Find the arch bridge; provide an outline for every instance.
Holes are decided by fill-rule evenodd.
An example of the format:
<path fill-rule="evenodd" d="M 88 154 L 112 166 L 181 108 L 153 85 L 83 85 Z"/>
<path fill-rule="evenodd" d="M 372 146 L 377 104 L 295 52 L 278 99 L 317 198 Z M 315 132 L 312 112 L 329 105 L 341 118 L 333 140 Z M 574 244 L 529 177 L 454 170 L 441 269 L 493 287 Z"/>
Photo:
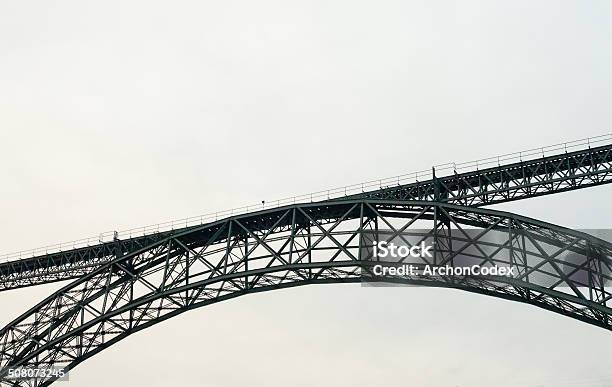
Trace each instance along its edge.
<path fill-rule="evenodd" d="M 589 234 L 515 214 L 483 208 L 487 205 L 605 184 L 612 181 L 612 145 L 602 145 L 530 160 L 439 177 L 424 181 L 397 185 L 312 203 L 297 203 L 233 216 L 199 225 L 164 231 L 0 263 L 0 287 L 3 291 L 57 281 L 67 281 L 64 286 L 25 312 L 0 330 L 0 386 L 46 386 L 56 381 L 53 377 L 36 380 L 8 380 L 8 368 L 61 366 L 70 369 L 129 335 L 189 310 L 247 294 L 311 284 L 361 283 L 365 286 L 387 283 L 445 287 L 526 303 L 612 331 L 612 244 Z M 514 276 L 458 276 L 417 273 L 409 273 L 380 276 L 375 269 L 378 265 L 400 267 L 408 263 L 420 270 L 426 267 L 513 267 Z M 373 246 L 379 240 L 411 246 L 427 240 L 433 247 L 432 256 L 382 259 L 375 254 Z"/>

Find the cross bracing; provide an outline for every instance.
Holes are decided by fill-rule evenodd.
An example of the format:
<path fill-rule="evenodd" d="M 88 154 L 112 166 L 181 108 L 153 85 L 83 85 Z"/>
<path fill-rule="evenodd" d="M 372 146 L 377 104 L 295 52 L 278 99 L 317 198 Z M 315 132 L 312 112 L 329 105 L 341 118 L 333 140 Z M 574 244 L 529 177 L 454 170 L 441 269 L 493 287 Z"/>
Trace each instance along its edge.
<path fill-rule="evenodd" d="M 129 238 L 13 261 L 0 265 L 0 291 L 65 280 L 65 285 L 0 330 L 0 386 L 50 385 L 54 378 L 32 381 L 8 381 L 5 377 L 9 367 L 63 366 L 69 369 L 131 334 L 189 310 L 243 295 L 309 284 L 390 282 L 405 284 L 452 288 L 526 303 L 606 329 L 611 330 L 612 294 L 610 290 L 612 267 L 612 244 L 591 235 L 514 214 L 481 208 L 488 205 L 605 184 L 612 181 L 612 146 L 608 145 L 484 169 L 438 177 L 415 183 L 386 187 L 332 200 L 283 206 L 233 216 L 208 223 Z M 417 266 L 460 266 L 460 262 L 469 262 L 482 267 L 498 265 L 516 267 L 517 273 L 513 277 L 485 276 L 405 275 L 377 277 L 373 268 L 382 261 L 372 253 L 373 242 L 382 239 L 412 244 L 415 235 L 434 240 L 435 256 L 411 262 Z M 404 262 L 399 260 L 383 263 L 400 267 Z"/>

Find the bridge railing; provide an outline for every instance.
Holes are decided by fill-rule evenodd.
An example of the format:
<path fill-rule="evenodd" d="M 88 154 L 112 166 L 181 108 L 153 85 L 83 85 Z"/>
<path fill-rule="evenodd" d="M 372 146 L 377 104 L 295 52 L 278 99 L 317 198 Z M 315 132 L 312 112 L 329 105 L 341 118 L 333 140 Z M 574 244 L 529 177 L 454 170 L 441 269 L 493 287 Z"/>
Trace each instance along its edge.
<path fill-rule="evenodd" d="M 115 238 L 126 239 L 187 227 L 200 225 L 228 217 L 254 211 L 298 203 L 312 202 L 342 197 L 355 194 L 428 180 L 432 178 L 432 170 L 428 169 L 385 178 L 367 181 L 361 183 L 303 194 L 270 201 L 263 201 L 259 203 L 155 224 L 116 231 L 107 231 L 94 236 L 32 249 L 0 255 L 0 262 L 5 262 L 45 255 L 110 242 Z M 608 144 L 612 144 L 612 133 L 598 136 L 505 154 L 482 159 L 459 163 L 451 162 L 434 166 L 437 176 L 442 177 L 453 174 L 488 168 L 523 161 L 532 160 L 561 153 L 575 151 Z"/>

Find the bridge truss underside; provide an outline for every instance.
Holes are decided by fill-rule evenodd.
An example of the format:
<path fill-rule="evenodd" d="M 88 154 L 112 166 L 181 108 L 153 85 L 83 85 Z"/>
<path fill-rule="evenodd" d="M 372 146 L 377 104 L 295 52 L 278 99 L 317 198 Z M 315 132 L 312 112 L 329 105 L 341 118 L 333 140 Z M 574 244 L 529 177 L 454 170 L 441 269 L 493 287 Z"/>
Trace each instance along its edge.
<path fill-rule="evenodd" d="M 348 191 L 334 190 L 342 199 L 357 200 L 430 201 L 477 207 L 552 194 L 612 183 L 612 144 L 592 148 L 583 149 L 530 160 L 500 165 L 487 168 L 474 170 L 405 184 L 393 179 L 380 180 L 378 189 L 346 196 Z M 176 224 L 180 229 L 174 229 L 174 221 L 170 230 L 146 227 L 111 240 L 95 239 L 85 245 L 80 241 L 63 250 L 56 246 L 46 249 L 38 249 L 22 256 L 14 254 L 8 262 L 0 262 L 0 292 L 22 287 L 34 286 L 46 283 L 75 279 L 87 274 L 116 257 L 132 252 L 166 239 L 170 235 L 191 230 L 202 225 L 202 217 L 196 225 L 187 220 Z"/>
<path fill-rule="evenodd" d="M 131 334 L 188 310 L 251 293 L 310 284 L 375 282 L 380 281 L 454 288 L 531 304 L 607 329 L 612 329 L 612 294 L 609 287 L 612 270 L 612 245 L 589 235 L 509 213 L 436 202 L 416 202 L 358 199 L 290 206 L 226 219 L 170 235 L 149 245 L 113 259 L 70 283 L 32 308 L 0 331 L 0 380 L 4 380 L 8 367 L 26 366 L 64 366 L 71 369 L 81 362 Z M 455 266 L 460 258 L 483 267 L 496 265 L 517 267 L 515 277 L 486 277 L 425 275 L 382 277 L 372 275 L 374 265 L 379 263 L 371 248 L 377 239 L 412 244 L 416 230 L 425 238 L 433 240 L 436 247 L 432 258 L 423 258 L 419 265 Z M 34 382 L 0 382 L 0 386 L 50 385 L 53 379 Z M 402 265 L 402 260 L 387 264 Z"/>

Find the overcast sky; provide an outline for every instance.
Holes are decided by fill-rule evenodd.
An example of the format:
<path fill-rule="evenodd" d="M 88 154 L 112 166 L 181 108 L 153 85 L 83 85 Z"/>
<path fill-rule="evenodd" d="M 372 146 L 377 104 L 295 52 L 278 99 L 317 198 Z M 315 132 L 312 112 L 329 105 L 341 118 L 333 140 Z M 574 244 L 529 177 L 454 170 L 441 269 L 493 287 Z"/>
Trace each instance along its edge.
<path fill-rule="evenodd" d="M 186 216 L 429 168 L 432 164 L 473 159 L 612 132 L 612 1 L 277 1 L 128 1 L 5 1 L 0 4 L 0 252 L 8 252 Z M 530 306 L 451 290 L 406 288 L 376 289 L 345 285 L 324 285 L 257 294 L 192 311 L 132 336 L 80 365 L 71 373 L 71 386 L 296 386 L 375 386 L 384 378 L 386 386 L 611 386 L 612 335 L 608 331 Z M 563 225 L 586 228 L 612 228 L 611 186 L 607 186 L 496 207 Z M 54 285 L 0 293 L 0 323 L 5 324 L 58 286 Z M 187 369 L 201 373 L 185 375 Z"/>

